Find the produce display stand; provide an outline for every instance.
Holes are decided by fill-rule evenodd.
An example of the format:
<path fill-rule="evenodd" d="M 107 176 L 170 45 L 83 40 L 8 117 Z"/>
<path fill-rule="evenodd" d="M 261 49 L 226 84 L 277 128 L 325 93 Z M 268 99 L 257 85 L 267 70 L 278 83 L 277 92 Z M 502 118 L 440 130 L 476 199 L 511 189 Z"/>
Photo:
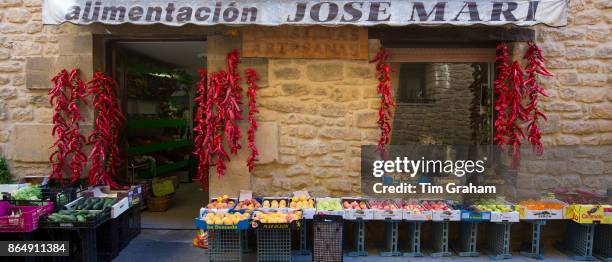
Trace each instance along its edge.
<path fill-rule="evenodd" d="M 366 251 L 365 244 L 365 225 L 366 221 L 362 219 L 359 219 L 355 220 L 350 221 L 353 222 L 354 226 L 355 242 L 355 247 L 356 249 L 347 253 L 347 256 L 352 257 L 368 256 L 368 252 Z"/>
<path fill-rule="evenodd" d="M 242 261 L 245 237 L 247 230 L 251 227 L 249 219 L 240 220 L 236 225 L 222 225 L 208 224 L 202 219 L 196 217 L 195 224 L 197 229 L 208 230 L 208 261 L 212 262 L 217 261 Z"/>
<path fill-rule="evenodd" d="M 477 248 L 478 233 L 478 229 L 479 221 L 463 221 L 460 223 L 459 238 L 459 248 L 458 255 L 461 257 L 479 257 L 480 253 Z"/>
<path fill-rule="evenodd" d="M 243 239 L 242 235 L 246 232 L 244 230 L 226 229 L 208 229 L 208 261 L 212 262 L 221 261 L 228 262 L 233 261 L 242 262 L 243 251 L 242 250 L 243 245 L 242 243 Z"/>
<path fill-rule="evenodd" d="M 188 147 L 192 145 L 192 141 L 185 139 L 177 139 L 177 140 L 158 142 L 160 143 L 136 146 L 130 146 L 127 150 L 128 155 L 130 156 L 154 153 Z M 187 125 L 187 121 L 183 119 L 136 119 L 130 118 L 127 122 L 127 128 L 132 130 L 137 129 L 149 129 L 172 128 L 185 128 Z M 153 165 L 147 170 L 142 170 L 137 172 L 137 176 L 142 179 L 150 178 L 183 168 L 189 167 L 191 163 L 190 159 L 184 159 L 186 160 L 177 161 L 161 165 Z"/>
<path fill-rule="evenodd" d="M 291 261 L 291 239 L 292 223 L 258 223 L 255 228 L 257 239 L 257 261 L 265 262 L 270 261 L 277 261 L 281 262 L 286 261 Z"/>
<path fill-rule="evenodd" d="M 436 221 L 432 222 L 432 230 L 433 232 L 432 245 L 433 250 L 431 252 L 431 256 L 436 258 L 440 257 L 444 257 L 451 256 L 451 252 L 449 250 L 449 231 L 450 223 L 447 219 L 447 221 Z"/>
<path fill-rule="evenodd" d="M 421 251 L 421 233 L 422 224 L 426 221 L 408 221 L 408 238 L 409 236 L 408 244 L 409 244 L 408 248 L 408 252 L 404 252 L 402 255 L 405 257 L 422 257 L 423 255 Z"/>
<path fill-rule="evenodd" d="M 402 254 L 399 250 L 399 224 L 400 220 L 385 220 L 385 237 L 386 251 L 381 251 L 379 256 L 385 257 L 389 257 L 402 256 Z"/>
<path fill-rule="evenodd" d="M 139 235 L 141 231 L 141 208 L 143 204 L 142 202 L 138 204 L 131 207 L 131 212 L 128 212 L 128 216 L 130 232 L 130 239 L 133 239 Z"/>
<path fill-rule="evenodd" d="M 608 262 L 612 262 L 612 225 L 608 224 L 598 224 L 595 229 L 594 252 L 595 256 L 604 261 Z"/>
<path fill-rule="evenodd" d="M 546 225 L 547 220 L 541 219 L 536 220 L 523 220 L 522 222 L 530 223 L 532 227 L 531 242 L 529 246 L 529 250 L 521 251 L 520 254 L 527 257 L 534 258 L 543 261 L 544 257 L 541 244 L 542 226 Z"/>
<path fill-rule="evenodd" d="M 489 257 L 493 260 L 498 260 L 509 259 L 513 257 L 510 253 L 510 234 L 511 222 L 492 222 L 486 224 L 486 232 L 485 234 L 488 251 L 492 253 Z"/>
<path fill-rule="evenodd" d="M 558 249 L 565 253 L 573 259 L 579 261 L 594 261 L 598 260 L 593 254 L 596 224 L 582 224 L 572 221 L 568 221 L 566 228 L 565 238 L 563 242 L 557 244 Z"/>
<path fill-rule="evenodd" d="M 343 220 L 342 216 L 334 215 L 315 215 L 313 219 L 313 241 L 312 262 L 334 262 L 343 261 Z"/>

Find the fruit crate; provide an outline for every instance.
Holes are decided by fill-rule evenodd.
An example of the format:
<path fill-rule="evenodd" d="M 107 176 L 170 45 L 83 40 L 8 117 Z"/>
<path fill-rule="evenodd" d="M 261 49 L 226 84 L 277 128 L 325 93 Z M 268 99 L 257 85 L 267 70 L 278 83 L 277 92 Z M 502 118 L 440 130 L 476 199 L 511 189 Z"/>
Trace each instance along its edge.
<path fill-rule="evenodd" d="M 518 207 L 518 211 L 520 215 L 520 220 L 531 220 L 552 219 L 556 220 L 561 219 L 565 219 L 568 206 L 565 202 L 560 201 L 556 199 L 548 198 L 544 198 L 539 200 L 528 200 L 520 201 Z"/>
<path fill-rule="evenodd" d="M 243 235 L 247 231 L 228 229 L 208 229 L 208 261 L 213 262 L 221 261 L 226 262 L 238 262 L 242 261 L 243 251 L 243 243 L 244 239 Z"/>
<path fill-rule="evenodd" d="M 612 225 L 605 224 L 601 224 L 596 226 L 595 230 L 594 249 L 594 254 L 599 258 L 605 261 L 612 261 Z"/>
<path fill-rule="evenodd" d="M 276 261 L 280 262 L 285 261 L 291 261 L 291 231 L 290 224 L 259 224 L 255 229 L 257 237 L 257 261 Z"/>
<path fill-rule="evenodd" d="M 312 262 L 336 262 L 343 261 L 343 220 L 342 216 L 332 215 L 315 215 L 313 219 L 313 247 Z"/>
<path fill-rule="evenodd" d="M 344 210 L 342 208 L 341 202 L 340 198 L 321 197 L 323 198 L 317 198 L 315 199 L 316 205 L 316 215 L 322 215 L 341 216 L 341 218 L 344 214 Z"/>
<path fill-rule="evenodd" d="M 343 218 L 346 220 L 372 220 L 374 216 L 374 210 L 370 208 L 366 199 L 360 198 L 341 198 L 344 211 Z"/>
<path fill-rule="evenodd" d="M 240 211 L 231 212 L 229 211 L 217 211 L 207 210 L 199 217 L 195 219 L 195 224 L 197 229 L 208 230 L 247 230 L 251 228 L 250 219 L 251 216 L 249 214 L 248 218 L 243 218 L 236 223 L 224 223 L 219 224 L 211 222 L 212 223 L 207 223 L 205 217 L 209 214 L 223 214 L 227 214 L 238 213 L 243 214 L 246 212 Z"/>
<path fill-rule="evenodd" d="M 398 200 L 385 199 L 387 200 L 373 200 L 369 202 L 370 206 L 374 210 L 373 219 L 376 220 L 403 220 L 403 212 L 399 205 Z"/>
<path fill-rule="evenodd" d="M 597 259 L 593 254 L 596 224 L 582 224 L 572 221 L 568 221 L 567 223 L 564 242 L 558 244 L 558 248 L 568 254 L 572 259 L 580 261 L 596 261 Z"/>
<path fill-rule="evenodd" d="M 0 201 L 0 232 L 31 232 L 35 230 L 39 227 L 39 220 L 41 216 L 47 214 L 48 210 L 53 208 L 53 203 L 47 202 L 47 206 L 20 206 L 12 205 L 7 201 Z M 17 216 L 11 216 L 13 212 L 21 212 L 21 215 Z"/>
<path fill-rule="evenodd" d="M 485 235 L 487 246 L 488 251 L 491 253 L 490 258 L 493 260 L 509 259 L 513 257 L 510 253 L 510 233 L 511 223 L 507 222 L 503 222 L 499 223 L 486 223 Z"/>
<path fill-rule="evenodd" d="M 96 214 L 90 219 L 82 222 L 78 221 L 54 221 L 45 216 L 40 222 L 40 228 L 51 229 L 87 229 L 96 228 L 110 219 L 110 211 L 105 211 L 89 210 Z"/>

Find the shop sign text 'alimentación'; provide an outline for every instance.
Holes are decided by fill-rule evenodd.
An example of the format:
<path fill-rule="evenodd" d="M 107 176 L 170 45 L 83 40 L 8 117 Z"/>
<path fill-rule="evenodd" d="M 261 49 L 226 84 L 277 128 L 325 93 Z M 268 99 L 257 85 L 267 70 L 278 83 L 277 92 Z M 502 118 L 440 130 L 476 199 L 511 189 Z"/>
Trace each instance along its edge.
<path fill-rule="evenodd" d="M 416 0 L 321 1 L 317 0 L 246 0 L 231 1 L 187 0 L 144 1 L 135 0 L 45 0 L 43 6 L 43 20 L 45 24 L 60 24 L 66 22 L 77 24 L 89 24 L 93 23 L 116 24 L 128 23 L 139 24 L 154 24 L 158 23 L 176 26 L 187 24 L 209 25 L 220 24 L 297 25 L 347 25 L 370 26 L 382 24 L 397 26 L 413 24 L 425 24 L 429 25 L 442 24 L 467 25 L 478 24 L 495 25 L 512 24 L 527 26 L 541 23 L 553 26 L 561 26 L 566 24 L 567 0 L 468 0 L 464 1 Z"/>

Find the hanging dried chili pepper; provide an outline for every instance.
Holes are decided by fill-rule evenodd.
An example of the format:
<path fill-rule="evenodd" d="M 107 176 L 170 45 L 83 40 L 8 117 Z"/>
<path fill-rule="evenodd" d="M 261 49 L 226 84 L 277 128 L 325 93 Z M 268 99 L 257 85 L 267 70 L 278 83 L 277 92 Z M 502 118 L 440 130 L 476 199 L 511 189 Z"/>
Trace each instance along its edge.
<path fill-rule="evenodd" d="M 509 105 L 507 94 L 508 92 L 508 88 L 506 84 L 506 80 L 509 75 L 509 60 L 508 47 L 502 43 L 496 47 L 497 52 L 496 61 L 497 76 L 494 82 L 494 91 L 496 99 L 495 100 L 494 106 L 496 114 L 495 115 L 494 129 L 495 133 L 494 138 L 494 143 L 498 145 L 506 145 L 506 138 L 508 135 L 508 130 L 506 124 L 508 117 L 507 112 Z"/>
<path fill-rule="evenodd" d="M 95 72 L 93 77 L 87 84 L 87 95 L 93 95 L 92 101 L 96 115 L 95 121 L 92 133 L 88 138 L 88 144 L 93 145 L 92 150 L 89 156 L 91 160 L 91 164 L 89 172 L 89 185 L 105 184 L 115 188 L 122 188 L 113 179 L 116 175 L 116 169 L 122 162 L 119 152 L 118 137 L 121 124 L 125 119 L 119 108 L 118 100 L 116 92 L 117 84 L 112 78 L 101 72 Z"/>
<path fill-rule="evenodd" d="M 377 86 L 377 92 L 381 97 L 381 102 L 378 114 L 379 118 L 377 122 L 381 131 L 377 149 L 387 159 L 387 154 L 385 147 L 390 141 L 391 123 L 393 116 L 392 108 L 395 108 L 395 103 L 393 100 L 391 89 L 390 70 L 390 66 L 385 62 L 390 56 L 388 52 L 382 47 L 371 61 L 371 63 L 376 62 L 376 76 L 379 82 Z"/>
<path fill-rule="evenodd" d="M 257 123 L 255 119 L 255 114 L 259 112 L 256 106 L 256 91 L 258 87 L 256 83 L 259 78 L 256 71 L 250 68 L 245 71 L 247 79 L 246 81 L 248 85 L 247 96 L 249 99 L 248 106 L 249 104 L 248 121 L 249 119 L 248 140 L 248 147 L 251 151 L 251 153 L 247 160 L 247 165 L 249 172 L 253 171 L 255 167 L 255 161 L 259 155 L 258 150 L 255 144 L 255 133 L 258 127 Z"/>
<path fill-rule="evenodd" d="M 242 111 L 241 107 L 242 105 L 242 88 L 239 83 L 241 79 L 240 75 L 237 70 L 237 67 L 240 62 L 239 56 L 237 50 L 234 50 L 227 55 L 227 67 L 226 71 L 227 79 L 227 85 L 224 85 L 227 89 L 223 91 L 227 94 L 226 100 L 221 103 L 226 113 L 225 117 L 225 134 L 231 153 L 236 154 L 241 147 L 240 143 L 241 133 L 238 121 L 242 119 L 241 115 Z"/>
<path fill-rule="evenodd" d="M 79 101 L 86 102 L 84 99 L 85 93 L 85 84 L 79 79 L 79 69 L 72 69 L 69 74 L 67 70 L 64 69 L 52 79 L 54 86 L 48 94 L 50 98 L 50 103 L 54 108 L 52 134 L 57 138 L 53 145 L 55 149 L 49 158 L 52 163 L 52 171 L 50 178 L 58 180 L 63 187 L 63 174 L 62 170 L 68 158 L 70 158 L 69 168 L 72 173 L 70 182 L 74 183 L 80 178 L 82 171 L 87 163 L 87 156 L 81 151 L 85 142 L 85 138 L 80 132 L 80 127 L 79 122 L 82 118 L 78 108 Z"/>
<path fill-rule="evenodd" d="M 539 128 L 537 124 L 539 117 L 542 117 L 545 121 L 547 118 L 542 112 L 538 110 L 538 99 L 539 95 L 548 96 L 544 89 L 538 84 L 537 75 L 546 76 L 552 76 L 552 74 L 548 71 L 544 65 L 544 60 L 541 49 L 534 43 L 530 41 L 528 49 L 523 58 L 527 60 L 527 65 L 525 66 L 525 70 L 527 77 L 524 84 L 525 84 L 527 94 L 529 98 L 529 101 L 525 109 L 525 113 L 528 119 L 528 140 L 532 145 L 534 152 L 540 156 L 543 152 L 543 145 L 541 141 L 541 136 Z"/>
<path fill-rule="evenodd" d="M 206 70 L 199 70 L 200 80 L 196 83 L 197 91 L 196 89 L 197 96 L 195 102 L 197 107 L 195 117 L 196 124 L 195 125 L 194 131 L 196 135 L 194 140 L 195 144 L 194 154 L 198 157 L 198 174 L 197 179 L 203 188 L 208 187 L 208 177 L 211 157 L 209 151 L 208 145 L 212 139 L 209 137 L 211 133 L 208 133 L 207 110 L 208 106 L 207 91 L 208 79 Z"/>

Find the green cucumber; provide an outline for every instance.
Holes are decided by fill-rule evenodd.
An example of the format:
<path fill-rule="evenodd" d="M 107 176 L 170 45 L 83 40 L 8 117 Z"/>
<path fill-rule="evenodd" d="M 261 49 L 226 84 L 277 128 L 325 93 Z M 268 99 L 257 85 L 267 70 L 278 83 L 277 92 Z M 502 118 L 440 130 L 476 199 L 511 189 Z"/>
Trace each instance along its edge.
<path fill-rule="evenodd" d="M 77 221 L 80 222 L 85 222 L 86 220 L 84 216 L 82 215 L 77 215 L 76 218 Z"/>

